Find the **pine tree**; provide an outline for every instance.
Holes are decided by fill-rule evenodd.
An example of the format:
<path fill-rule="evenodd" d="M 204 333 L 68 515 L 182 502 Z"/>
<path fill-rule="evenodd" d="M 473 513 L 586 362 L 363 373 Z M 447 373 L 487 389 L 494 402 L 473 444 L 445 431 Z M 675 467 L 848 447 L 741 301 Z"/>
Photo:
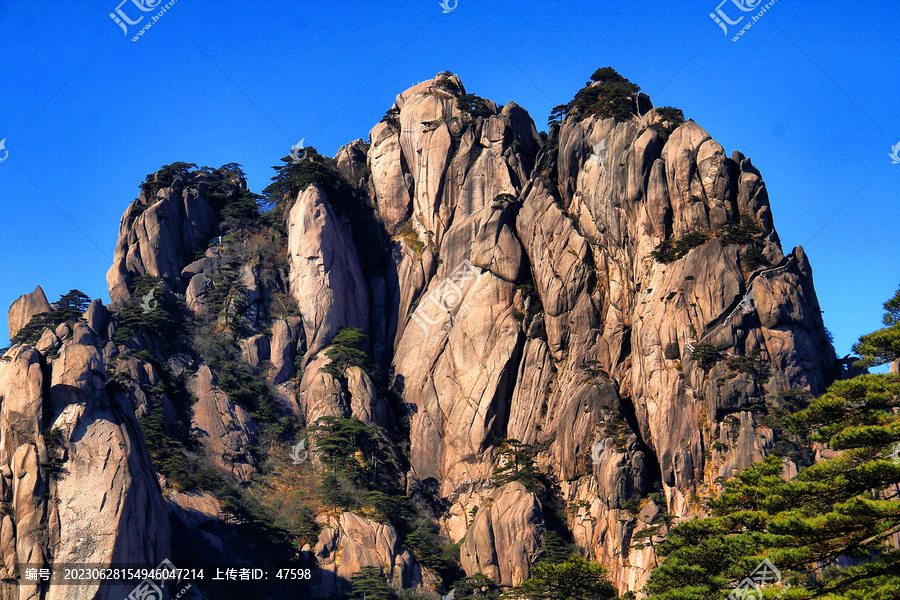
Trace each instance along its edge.
<path fill-rule="evenodd" d="M 79 318 L 87 309 L 91 301 L 89 297 L 77 289 L 73 289 L 61 296 L 55 304 L 57 313 L 66 320 L 74 320 Z"/>
<path fill-rule="evenodd" d="M 456 582 L 453 586 L 453 596 L 454 600 L 495 600 L 500 597 L 500 588 L 490 579 L 481 573 L 476 573 Z"/>
<path fill-rule="evenodd" d="M 353 365 L 366 369 L 368 365 L 368 356 L 362 348 L 366 340 L 366 335 L 358 328 L 342 326 L 324 353 L 332 361 L 322 369 L 337 378 L 342 378 L 346 369 Z"/>
<path fill-rule="evenodd" d="M 363 567 L 352 579 L 350 597 L 354 600 L 399 600 L 399 597 L 395 591 L 386 581 L 379 568 L 372 566 Z"/>
<path fill-rule="evenodd" d="M 541 475 L 536 468 L 534 458 L 534 449 L 529 445 L 514 439 L 506 439 L 501 446 L 499 462 L 494 471 L 493 484 L 498 487 L 514 481 L 520 482 L 530 491 L 534 493 L 538 491 L 541 480 Z"/>
<path fill-rule="evenodd" d="M 530 578 L 511 590 L 510 596 L 521 600 L 608 600 L 616 597 L 616 591 L 606 577 L 606 569 L 598 563 L 592 563 L 573 555 L 564 562 L 555 564 L 544 563 L 533 565 Z"/>
<path fill-rule="evenodd" d="M 547 530 L 544 535 L 543 542 L 540 555 L 537 562 L 554 564 L 564 562 L 575 553 L 576 547 L 572 544 L 566 543 L 554 530 Z"/>

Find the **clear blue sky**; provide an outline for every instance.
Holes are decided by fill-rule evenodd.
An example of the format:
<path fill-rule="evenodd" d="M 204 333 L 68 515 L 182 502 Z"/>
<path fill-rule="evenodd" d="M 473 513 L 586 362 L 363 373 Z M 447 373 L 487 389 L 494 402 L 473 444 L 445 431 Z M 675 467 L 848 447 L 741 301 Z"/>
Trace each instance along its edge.
<path fill-rule="evenodd" d="M 597 67 L 611 65 L 647 91 L 655 104 L 680 107 L 730 151 L 737 148 L 752 158 L 767 183 L 776 223 L 786 251 L 803 244 L 812 262 L 818 294 L 840 355 L 861 335 L 880 326 L 882 305 L 900 285 L 897 239 L 900 222 L 900 164 L 892 164 L 887 154 L 900 139 L 897 2 L 779 0 L 735 43 L 709 17 L 718 1 L 459 1 L 454 11 L 443 13 L 438 1 L 266 1 L 179 0 L 135 43 L 130 39 L 149 17 L 124 34 L 109 16 L 120 0 L 52 2 L 1 0 L 0 5 L 0 139 L 6 138 L 7 159 L 0 163 L 0 338 L 6 339 L 5 306 L 40 283 L 52 301 L 72 287 L 107 300 L 105 273 L 111 263 L 120 217 L 146 174 L 174 160 L 216 166 L 229 162 L 243 163 L 252 190 L 259 191 L 269 182 L 270 168 L 300 139 L 331 156 L 344 143 L 366 136 L 400 91 L 445 69 L 458 73 L 469 91 L 502 103 L 513 100 L 528 109 L 541 129 L 552 106 L 568 101 Z M 142 13 L 128 0 L 121 8 L 133 21 Z M 729 0 L 722 9 L 733 21 L 740 13 Z"/>

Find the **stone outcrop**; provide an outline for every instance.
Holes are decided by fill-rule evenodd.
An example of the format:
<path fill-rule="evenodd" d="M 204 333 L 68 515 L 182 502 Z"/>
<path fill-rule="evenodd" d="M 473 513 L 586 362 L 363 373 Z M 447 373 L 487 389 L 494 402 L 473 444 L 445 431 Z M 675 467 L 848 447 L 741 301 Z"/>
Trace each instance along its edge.
<path fill-rule="evenodd" d="M 105 565 L 127 563 L 156 564 L 170 553 L 170 529 L 160 490 L 130 401 L 124 393 L 107 386 L 105 361 L 98 347 L 102 339 L 82 321 L 70 326 L 63 324 L 50 337 L 45 333 L 46 354 L 26 345 L 13 346 L 0 361 L 0 469 L 4 516 L 0 522 L 4 578 L 17 579 L 17 565 L 46 566 L 52 562 Z M 40 585 L 22 580 L 19 585 L 5 583 L 4 597 L 43 598 Z M 78 597 L 114 598 L 123 590 L 86 583 L 78 588 Z M 45 597 L 63 597 L 57 589 Z"/>
<path fill-rule="evenodd" d="M 201 442 L 206 448 L 208 455 L 220 469 L 227 472 L 240 481 L 248 481 L 250 477 L 258 469 L 254 459 L 248 448 L 256 443 L 258 433 L 256 425 L 243 407 L 232 402 L 224 392 L 219 389 L 216 375 L 204 364 L 190 381 L 190 389 L 197 398 L 197 402 L 193 406 L 191 426 L 193 436 Z"/>
<path fill-rule="evenodd" d="M 324 598 L 340 588 L 339 581 L 347 581 L 364 567 L 370 566 L 379 568 L 389 582 L 396 588 L 421 588 L 427 581 L 410 551 L 403 546 L 399 536 L 391 525 L 376 522 L 351 512 L 344 512 L 338 518 L 330 517 L 322 520 L 322 529 L 313 551 L 318 565 L 317 580 L 311 591 L 314 596 Z"/>
<path fill-rule="evenodd" d="M 307 347 L 303 362 L 307 364 L 313 355 L 325 347 L 341 326 L 351 326 L 368 331 L 368 307 L 367 292 L 349 230 L 332 209 L 320 187 L 313 184 L 300 193 L 290 212 L 288 227 L 288 248 L 290 260 L 290 289 L 300 308 Z"/>
<path fill-rule="evenodd" d="M 136 275 L 149 275 L 160 277 L 173 292 L 184 293 L 185 284 L 181 277 L 182 270 L 196 250 L 205 248 L 218 223 L 217 212 L 227 200 L 246 187 L 245 181 L 236 175 L 221 170 L 213 173 L 199 172 L 181 175 L 159 171 L 142 186 L 140 197 L 130 204 L 122 218 L 112 266 L 106 275 L 112 307 L 119 308 L 132 298 L 130 287 Z"/>
<path fill-rule="evenodd" d="M 540 502 L 517 481 L 496 489 L 490 496 L 485 506 L 479 507 L 461 548 L 461 565 L 469 573 L 482 573 L 503 586 L 517 585 L 528 578 L 531 564 L 537 556 L 541 543 L 543 531 L 543 516 Z"/>
<path fill-rule="evenodd" d="M 26 325 L 34 315 L 50 311 L 54 309 L 47 300 L 42 288 L 38 285 L 33 292 L 21 296 L 14 301 L 10 307 L 8 313 L 8 320 L 9 336 L 11 340 L 20 329 Z"/>

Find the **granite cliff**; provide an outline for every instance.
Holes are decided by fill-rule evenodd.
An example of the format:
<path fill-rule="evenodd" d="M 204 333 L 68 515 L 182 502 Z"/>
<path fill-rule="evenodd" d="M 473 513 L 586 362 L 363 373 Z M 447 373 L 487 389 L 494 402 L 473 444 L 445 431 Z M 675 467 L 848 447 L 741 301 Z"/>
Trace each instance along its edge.
<path fill-rule="evenodd" d="M 452 552 L 465 575 L 481 573 L 504 587 L 522 583 L 552 531 L 606 567 L 620 592 L 639 589 L 656 561 L 653 547 L 633 545 L 635 532 L 699 512 L 703 499 L 734 473 L 779 448 L 790 473 L 800 460 L 775 418 L 795 398 L 822 392 L 840 373 L 818 307 L 809 260 L 802 249 L 782 250 L 762 176 L 747 157 L 726 151 L 700 126 L 607 75 L 596 77 L 557 116 L 548 133 L 539 133 L 528 113 L 514 102 L 502 107 L 467 92 L 457 76 L 445 72 L 400 94 L 382 122 L 328 160 L 313 151 L 300 163 L 285 158 L 261 218 L 238 166 L 210 169 L 176 163 L 150 176 L 122 218 L 113 264 L 107 275 L 111 306 L 94 301 L 82 317 L 7 350 L 0 364 L 0 473 L 4 504 L 0 541 L 7 598 L 42 598 L 40 586 L 21 581 L 17 564 L 155 562 L 201 550 L 232 558 L 234 530 L 272 514 L 296 554 L 320 570 L 312 594 L 325 598 L 366 567 L 378 567 L 393 586 L 436 598 L 450 582 L 405 526 L 360 502 L 351 510 L 307 501 L 304 525 L 279 519 L 285 485 L 308 492 L 324 465 L 315 451 L 300 467 L 285 460 L 292 443 L 324 419 L 357 419 L 388 441 L 394 482 Z M 54 311 L 39 288 L 10 307 L 11 338 L 35 315 Z M 524 449 L 541 475 L 539 483 L 497 479 L 513 448 Z M 341 331 L 363 335 L 366 361 L 341 362 Z M 106 597 L 97 586 L 66 597 Z M 172 462 L 185 456 L 203 468 Z"/>

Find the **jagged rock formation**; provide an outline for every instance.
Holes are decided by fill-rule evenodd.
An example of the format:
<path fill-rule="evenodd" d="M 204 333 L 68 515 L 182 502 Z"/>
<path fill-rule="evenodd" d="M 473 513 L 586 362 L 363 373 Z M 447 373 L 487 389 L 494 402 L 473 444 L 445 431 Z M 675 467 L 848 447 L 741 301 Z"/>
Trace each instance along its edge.
<path fill-rule="evenodd" d="M 3 517 L 0 526 L 4 579 L 17 580 L 25 565 L 41 568 L 51 563 L 80 563 L 102 565 L 127 562 L 156 564 L 170 553 L 170 527 L 154 471 L 135 414 L 135 398 L 120 387 L 107 385 L 106 361 L 100 349 L 102 337 L 85 323 L 96 319 L 96 313 L 73 325 L 62 324 L 53 332 L 47 331 L 38 346 L 16 345 L 0 359 L 0 473 L 2 477 Z M 38 583 L 22 581 L 19 587 L 4 581 L 4 597 L 41 598 L 48 591 Z M 119 598 L 123 591 L 112 586 L 87 583 L 78 587 L 77 597 Z M 46 598 L 63 597 L 67 588 L 54 587 Z"/>
<path fill-rule="evenodd" d="M 44 293 L 42 288 L 38 285 L 33 292 L 21 296 L 10 306 L 8 314 L 8 326 L 10 339 L 12 339 L 20 329 L 26 325 L 32 316 L 53 310 Z"/>
<path fill-rule="evenodd" d="M 716 477 L 727 477 L 771 449 L 772 431 L 755 420 L 750 407 L 772 401 L 779 391 L 798 388 L 821 393 L 833 362 L 812 285 L 810 267 L 801 248 L 784 258 L 774 229 L 765 187 L 749 160 L 737 153 L 731 158 L 694 122 L 681 123 L 664 141 L 653 125 L 664 120 L 655 109 L 626 122 L 570 114 L 559 131 L 558 186 L 547 177 L 528 172 L 537 161 L 532 125 L 514 104 L 460 130 L 446 78 L 438 77 L 398 96 L 400 131 L 388 132 L 385 123 L 373 129 L 370 154 L 375 202 L 386 224 L 395 222 L 407 203 L 402 189 L 412 189 L 410 221 L 416 239 L 401 238 L 397 268 L 399 308 L 393 367 L 395 389 L 413 406 L 410 459 L 414 480 L 437 480 L 441 496 L 453 502 L 444 523 L 454 541 L 466 534 L 461 516 L 486 500 L 498 442 L 508 436 L 543 449 L 537 457 L 556 476 L 568 507 L 581 507 L 568 522 L 578 544 L 609 567 L 619 588 L 636 588 L 645 577 L 653 556 L 630 556 L 630 537 L 636 524 L 626 505 L 657 486 L 665 492 L 667 511 L 684 516 L 699 508 L 690 495 L 710 490 Z M 679 240 L 693 233 L 710 239 L 667 265 L 652 254 L 666 240 Z M 691 346 L 711 344 L 720 358 L 709 371 L 691 358 Z M 753 223 L 755 245 L 719 241 L 741 223 Z M 729 367 L 728 356 L 761 357 L 766 374 Z M 746 253 L 761 246 L 759 268 L 747 268 Z M 380 165 L 383 156 L 391 156 L 392 174 Z M 512 194 L 519 202 L 505 204 L 500 193 Z M 515 283 L 531 284 L 533 292 L 515 288 Z M 417 254 L 415 240 L 427 247 Z"/>
<path fill-rule="evenodd" d="M 0 473 L 17 506 L 0 523 L 5 573 L 29 557 L 109 560 L 124 553 L 133 561 L 156 558 L 168 545 L 163 502 L 135 419 L 158 414 L 168 424 L 178 422 L 178 403 L 163 392 L 158 364 L 134 354 L 146 349 L 189 384 L 196 401 L 189 407 L 191 432 L 222 475 L 250 487 L 261 468 L 253 453 L 261 435 L 252 408 L 230 399 L 211 364 L 163 351 L 140 329 L 126 344 L 112 337 L 126 325 L 138 276 L 152 275 L 198 319 L 217 306 L 211 327 L 230 331 L 246 373 L 257 374 L 285 412 L 310 426 L 323 417 L 354 417 L 408 439 L 408 469 L 400 476 L 407 492 L 435 508 L 434 518 L 451 542 L 460 542 L 461 567 L 510 587 L 526 579 L 549 527 L 563 528 L 590 558 L 604 563 L 621 591 L 640 588 L 655 560 L 652 548 L 632 549 L 631 537 L 662 512 L 684 517 L 700 511 L 699 497 L 714 493 L 720 481 L 772 451 L 779 431 L 764 415 L 788 391 L 821 392 L 834 375 L 835 362 L 813 288 L 811 267 L 801 247 L 783 254 L 760 173 L 743 154 L 728 155 L 702 128 L 634 96 L 631 119 L 604 118 L 573 108 L 548 138 L 540 136 L 526 110 L 468 95 L 457 76 L 441 74 L 400 94 L 387 117 L 362 139 L 340 148 L 333 165 L 354 190 L 350 208 L 316 182 L 279 200 L 285 203 L 283 230 L 268 258 L 246 252 L 247 242 L 265 235 L 243 233 L 241 250 L 221 240 L 223 206 L 247 189 L 243 179 L 229 171 L 157 172 L 123 216 L 115 258 L 107 277 L 114 314 L 93 303 L 82 322 L 47 332 L 35 346 L 15 346 L 0 364 Z M 324 598 L 364 566 L 380 566 L 393 584 L 433 595 L 437 576 L 418 563 L 393 526 L 352 512 L 321 511 L 319 542 L 306 548 L 326 574 L 314 592 Z M 530 445 L 561 507 L 550 506 L 518 481 L 497 488 L 492 479 L 506 438 Z M 222 552 L 226 545 L 209 530 L 223 518 L 210 494 L 189 496 L 167 486 L 168 511 L 181 528 L 205 527 L 201 538 Z M 351 365 L 338 377 L 326 351 L 345 325 L 367 333 L 374 370 Z M 62 430 L 61 475 L 55 481 L 36 466 L 51 456 L 40 433 L 49 426 Z M 70 470 L 91 481 L 95 492 L 128 500 L 79 510 Z M 85 473 L 100 438 L 116 440 L 107 469 Z M 47 303 L 42 295 L 14 303 L 18 328 Z M 103 544 L 85 544 L 74 531 L 90 522 L 109 528 Z M 63 501 L 59 509 L 38 500 L 47 488 Z M 35 531 L 50 522 L 49 543 Z M 360 242 L 377 239 L 388 251 Z"/>
<path fill-rule="evenodd" d="M 323 519 L 323 528 L 314 550 L 320 571 L 316 573 L 318 579 L 310 591 L 314 597 L 326 597 L 337 588 L 337 578 L 348 580 L 366 566 L 381 568 L 389 582 L 400 588 L 421 587 L 424 583 L 422 570 L 416 563 L 412 554 L 404 548 L 397 533 L 391 525 L 379 523 L 359 516 L 351 512 L 344 512 L 337 518 Z"/>
<path fill-rule="evenodd" d="M 180 275 L 196 250 L 205 247 L 219 220 L 218 211 L 224 202 L 246 186 L 245 181 L 228 173 L 216 173 L 176 174 L 159 171 L 152 182 L 145 183 L 138 199 L 131 203 L 122 218 L 112 266 L 107 274 L 111 305 L 120 309 L 131 296 L 130 286 L 136 274 L 159 276 L 172 287 L 172 291 L 184 293 L 185 285 Z"/>

